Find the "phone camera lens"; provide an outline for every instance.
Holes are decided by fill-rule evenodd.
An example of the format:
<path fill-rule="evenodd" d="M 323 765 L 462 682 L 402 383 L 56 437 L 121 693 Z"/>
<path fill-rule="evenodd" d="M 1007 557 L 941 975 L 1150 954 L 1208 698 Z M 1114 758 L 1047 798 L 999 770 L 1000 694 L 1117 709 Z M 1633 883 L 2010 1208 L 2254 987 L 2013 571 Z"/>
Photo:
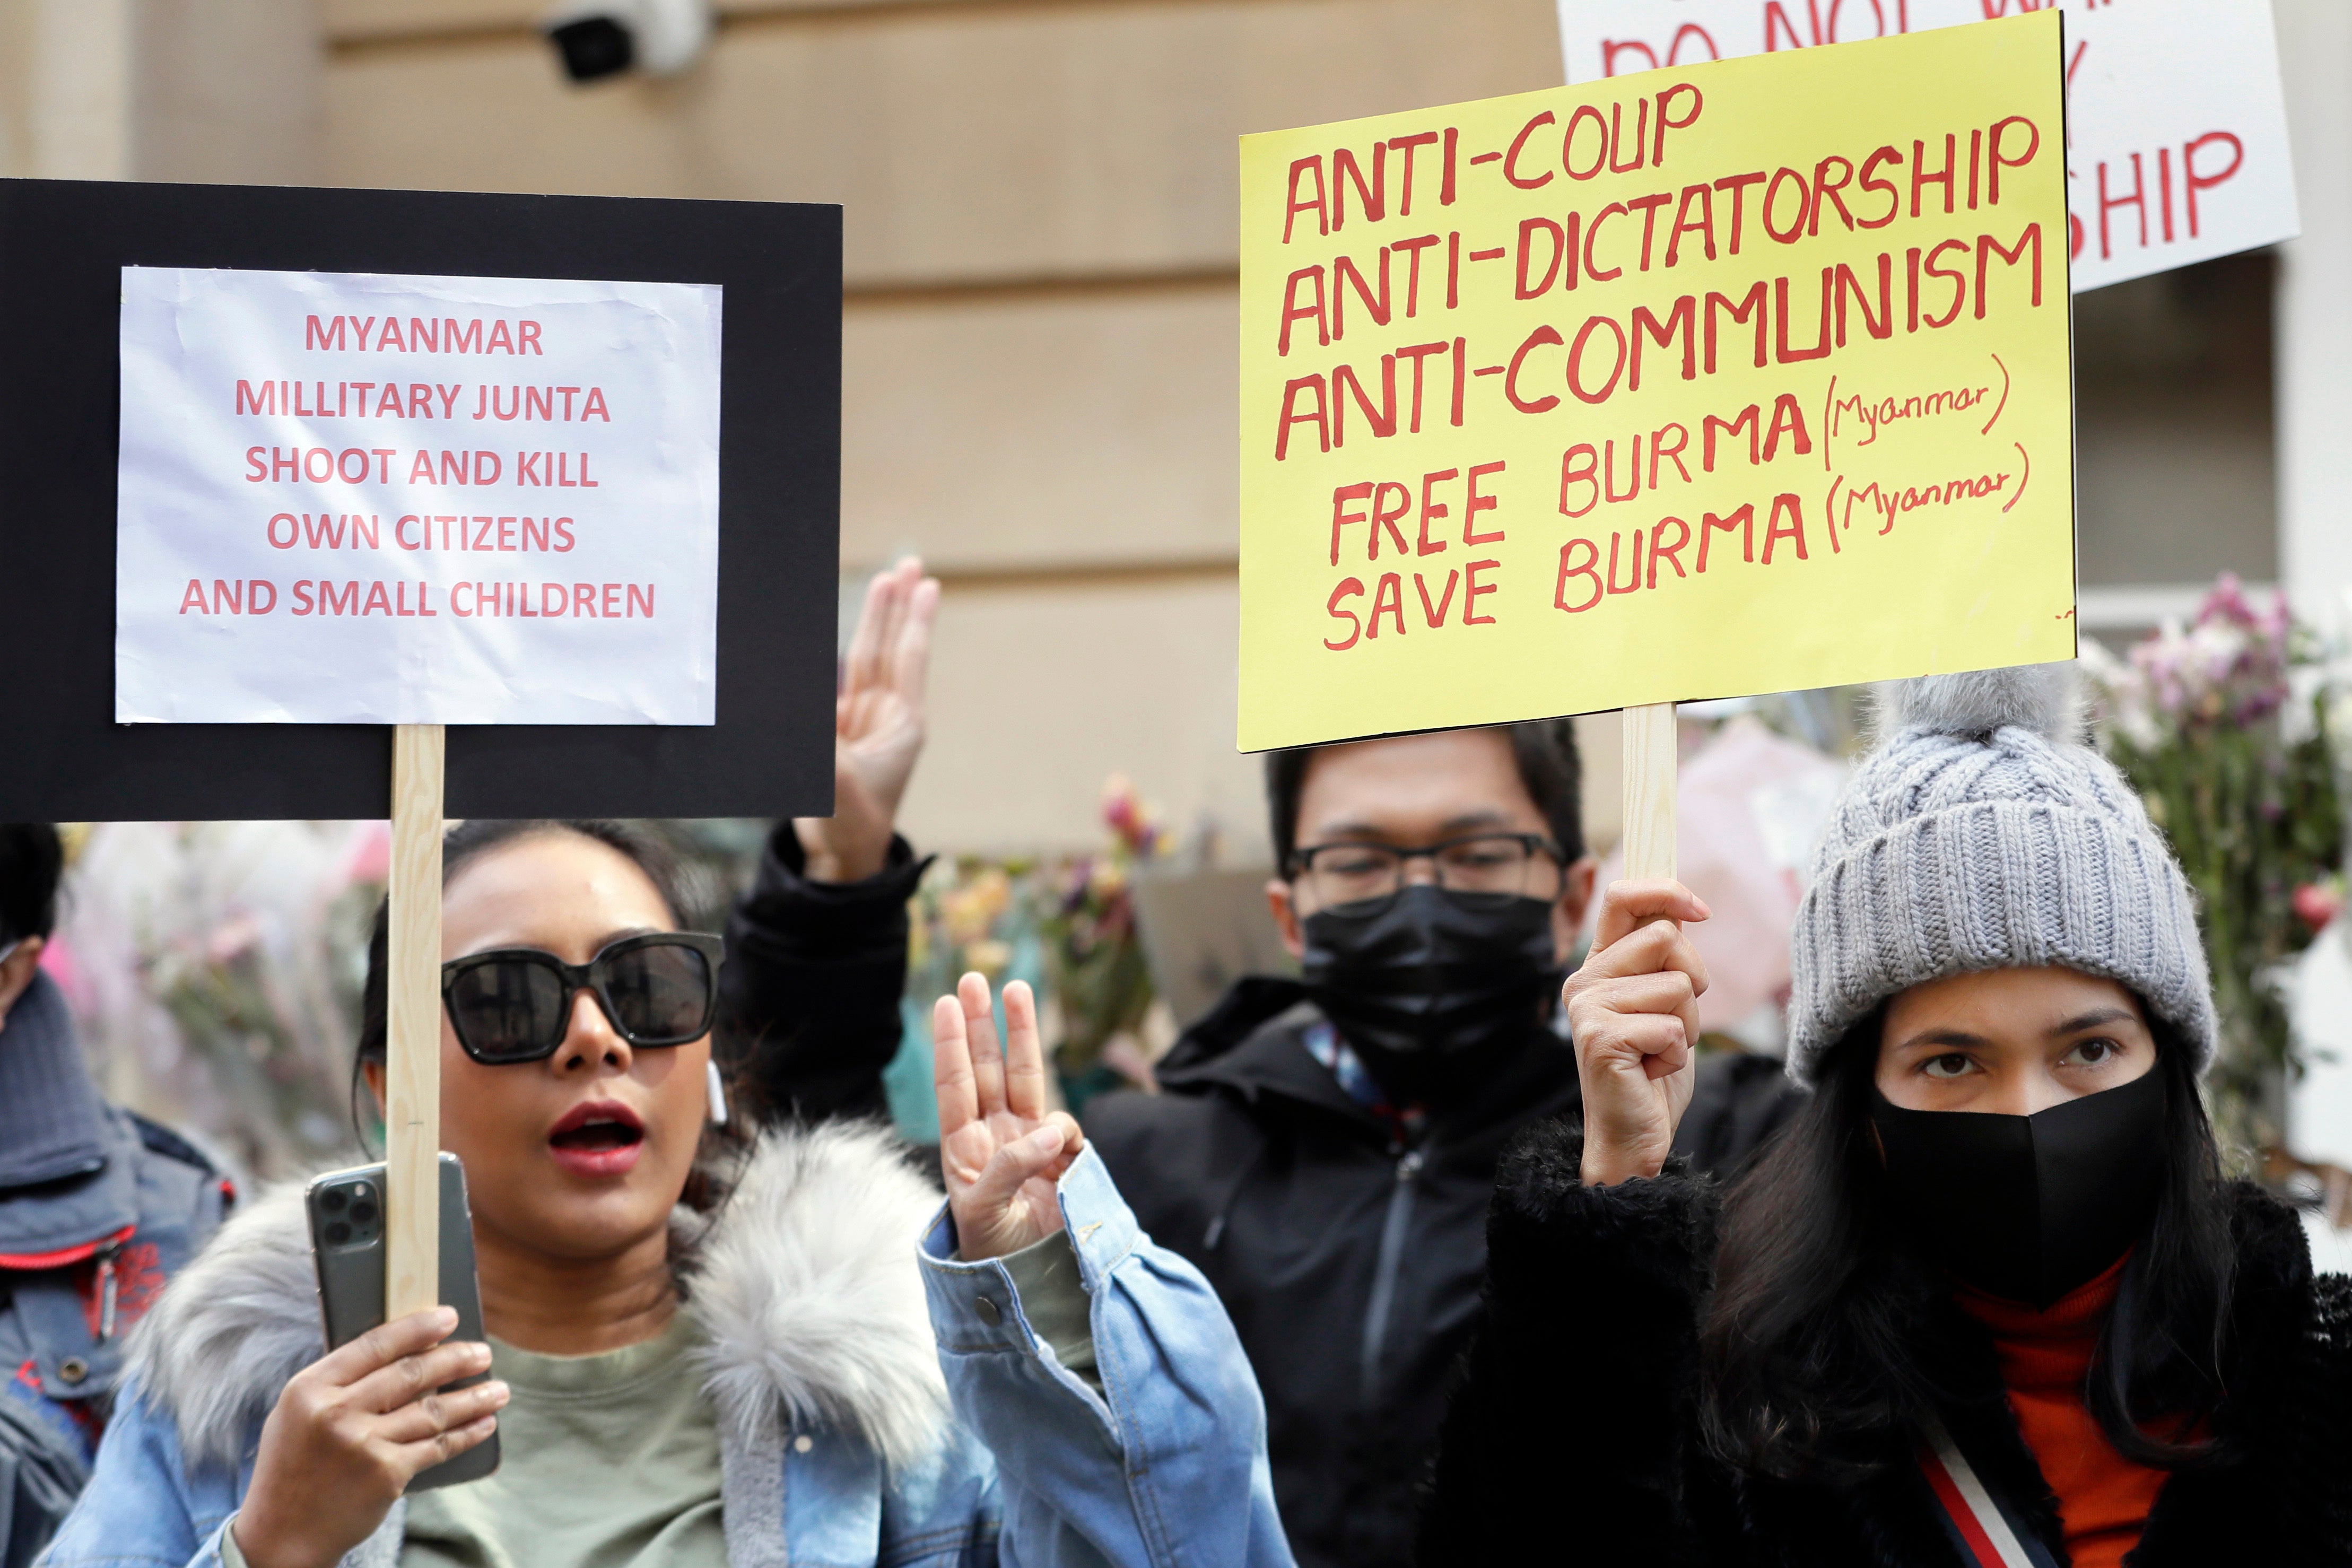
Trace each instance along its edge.
<path fill-rule="evenodd" d="M 351 1218 L 355 1223 L 364 1225 L 373 1222 L 377 1216 L 376 1205 L 372 1202 L 362 1200 L 353 1203 L 351 1209 Z"/>
<path fill-rule="evenodd" d="M 351 1226 L 341 1221 L 338 1221 L 327 1226 L 326 1237 L 330 1244 L 339 1246 L 350 1242 L 352 1233 Z"/>
<path fill-rule="evenodd" d="M 331 1214 L 341 1212 L 346 1205 L 348 1200 L 345 1193 L 336 1189 L 330 1189 L 320 1198 L 321 1207 Z"/>

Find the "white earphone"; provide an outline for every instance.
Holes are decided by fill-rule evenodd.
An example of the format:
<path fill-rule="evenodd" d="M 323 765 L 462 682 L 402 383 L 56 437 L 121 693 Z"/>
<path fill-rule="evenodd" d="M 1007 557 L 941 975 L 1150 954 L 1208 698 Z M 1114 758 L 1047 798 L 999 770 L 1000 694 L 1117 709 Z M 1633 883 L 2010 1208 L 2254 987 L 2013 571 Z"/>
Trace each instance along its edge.
<path fill-rule="evenodd" d="M 720 1071 L 715 1060 L 706 1062 L 707 1075 L 707 1096 L 709 1122 L 715 1126 L 724 1127 L 728 1121 L 729 1114 Z"/>

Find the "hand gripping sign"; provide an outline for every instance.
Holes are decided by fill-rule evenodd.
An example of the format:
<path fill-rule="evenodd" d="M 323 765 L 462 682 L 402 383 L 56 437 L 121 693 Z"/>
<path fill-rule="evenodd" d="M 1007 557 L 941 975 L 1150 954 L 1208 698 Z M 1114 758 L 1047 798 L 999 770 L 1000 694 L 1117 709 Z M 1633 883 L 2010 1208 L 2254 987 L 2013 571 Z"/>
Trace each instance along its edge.
<path fill-rule="evenodd" d="M 392 817 L 387 1158 L 389 1312 L 436 1301 L 440 836 L 444 816 L 690 816 L 829 811 L 837 564 L 839 213 L 826 206 L 0 181 L 0 449 L 13 481 L 0 503 L 9 568 L 0 574 L 0 729 L 13 742 L 0 782 L 0 818 Z"/>
<path fill-rule="evenodd" d="M 2074 288 L 2086 289 L 2294 237 L 2300 229 L 2270 0 L 1559 0 L 1559 23 L 1569 80 L 1591 82 L 1658 68 L 1911 33 L 2043 9 L 2063 15 L 2070 233 Z"/>
<path fill-rule="evenodd" d="M 1446 108 L 1245 138 L 1243 144 L 1241 745 L 1247 750 L 2073 657 L 2073 491 L 2063 82 L 2059 16 L 2048 12 L 1985 26 L 1710 64 Z"/>

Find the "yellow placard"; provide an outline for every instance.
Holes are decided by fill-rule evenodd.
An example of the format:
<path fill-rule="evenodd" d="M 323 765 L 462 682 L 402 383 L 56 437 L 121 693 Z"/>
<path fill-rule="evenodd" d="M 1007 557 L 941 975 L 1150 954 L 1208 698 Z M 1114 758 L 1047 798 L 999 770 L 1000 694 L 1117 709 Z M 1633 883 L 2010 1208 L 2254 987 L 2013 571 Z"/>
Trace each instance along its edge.
<path fill-rule="evenodd" d="M 1245 749 L 2071 658 L 2074 650 L 2070 329 L 2060 12 L 2053 6 L 2019 17 L 1903 37 L 1655 71 L 1575 87 L 1243 139 L 1240 746 Z"/>

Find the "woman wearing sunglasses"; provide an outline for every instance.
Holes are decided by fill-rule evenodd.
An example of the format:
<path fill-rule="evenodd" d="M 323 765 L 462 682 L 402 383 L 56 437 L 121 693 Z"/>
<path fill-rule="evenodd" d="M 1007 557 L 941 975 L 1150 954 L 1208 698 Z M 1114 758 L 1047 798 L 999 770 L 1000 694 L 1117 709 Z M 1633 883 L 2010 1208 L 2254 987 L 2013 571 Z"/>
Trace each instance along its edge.
<path fill-rule="evenodd" d="M 884 1131 L 841 1121 L 752 1136 L 724 1110 L 709 1044 L 726 954 L 719 940 L 679 931 L 677 872 L 657 847 L 614 823 L 467 824 L 446 841 L 443 903 L 442 1138 L 467 1169 L 488 1346 L 453 1342 L 448 1313 L 416 1313 L 324 1354 L 298 1194 L 268 1195 L 233 1222 L 152 1313 L 89 1492 L 46 1559 L 57 1568 L 130 1562 L 259 1568 L 717 1568 L 720 1564 L 1287 1564 L 1272 1501 L 1255 1384 L 1221 1307 L 1197 1272 L 1144 1238 L 1069 1117 L 1047 1110 L 1034 1005 L 1025 986 L 1008 987 L 1001 1047 L 986 984 L 972 975 L 935 1016 L 946 1207 Z M 409 1479 L 499 1432 L 501 1468 L 485 1479 L 403 1496 Z M 373 953 L 362 1070 L 381 1089 L 383 952 Z"/>

